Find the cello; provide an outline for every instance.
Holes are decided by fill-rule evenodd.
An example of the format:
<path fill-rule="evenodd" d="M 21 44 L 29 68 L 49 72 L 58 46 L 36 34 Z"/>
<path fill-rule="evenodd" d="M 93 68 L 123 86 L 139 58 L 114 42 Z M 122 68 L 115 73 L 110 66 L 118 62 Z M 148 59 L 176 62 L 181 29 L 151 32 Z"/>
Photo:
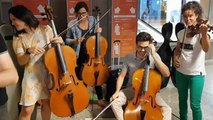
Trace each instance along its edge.
<path fill-rule="evenodd" d="M 107 41 L 98 31 L 95 36 L 92 36 L 87 39 L 85 45 L 87 52 L 87 53 L 89 56 L 88 62 L 83 65 L 82 76 L 82 78 L 85 83 L 90 86 L 99 86 L 105 83 L 107 80 L 109 76 L 109 73 L 108 66 L 104 61 L 104 56 L 106 53 L 108 46 Z M 100 9 L 97 7 L 96 6 L 95 11 L 97 15 L 97 21 L 99 21 L 99 13 Z M 99 28 L 99 22 L 97 25 L 97 28 Z"/>
<path fill-rule="evenodd" d="M 78 80 L 75 73 L 76 61 L 76 57 L 75 53 L 73 49 L 67 46 L 63 45 L 62 46 L 58 43 L 57 42 L 56 46 L 51 48 L 45 53 L 44 60 L 45 65 L 49 73 L 50 81 L 52 85 L 53 86 L 49 87 L 50 91 L 50 107 L 52 112 L 56 115 L 62 117 L 70 117 L 77 113 L 81 112 L 83 110 L 88 106 L 89 102 L 89 92 L 88 90 L 83 83 L 83 82 Z M 52 10 L 49 6 L 45 6 L 45 9 L 46 15 L 48 19 L 51 23 L 55 38 L 57 34 L 53 20 Z"/>
<path fill-rule="evenodd" d="M 129 101 L 124 113 L 124 120 L 162 120 L 163 118 L 160 108 L 156 103 L 156 95 L 159 90 L 160 90 L 161 86 L 161 80 L 162 80 L 161 76 L 158 72 L 154 70 L 150 70 L 149 65 L 149 63 L 146 63 L 145 68 L 146 69 L 138 69 L 133 75 L 132 80 L 132 84 L 134 88 L 135 92 L 134 97 L 131 101 Z"/>

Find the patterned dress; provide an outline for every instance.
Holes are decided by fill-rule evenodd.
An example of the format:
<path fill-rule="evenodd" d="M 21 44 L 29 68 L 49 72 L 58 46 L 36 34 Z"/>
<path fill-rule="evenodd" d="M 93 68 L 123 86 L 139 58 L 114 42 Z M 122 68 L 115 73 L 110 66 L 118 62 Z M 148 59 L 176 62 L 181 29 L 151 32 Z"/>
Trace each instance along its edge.
<path fill-rule="evenodd" d="M 39 53 L 41 54 L 30 54 L 30 59 L 29 61 L 25 66 L 24 74 L 22 84 L 22 92 L 21 97 L 20 104 L 26 106 L 30 106 L 35 104 L 37 100 L 44 99 L 48 99 L 49 97 L 49 93 L 45 80 L 49 79 L 47 78 L 48 76 L 47 71 L 44 65 L 43 60 L 44 53 Z M 43 47 L 48 43 L 50 42 L 50 38 L 53 38 L 53 33 L 51 28 L 49 27 L 51 26 L 38 26 L 35 31 L 33 35 L 30 38 L 26 35 L 28 34 L 21 34 L 17 37 L 14 37 L 13 40 L 13 48 L 16 54 L 25 53 L 26 55 L 26 52 L 25 52 L 27 48 L 38 46 Z"/>

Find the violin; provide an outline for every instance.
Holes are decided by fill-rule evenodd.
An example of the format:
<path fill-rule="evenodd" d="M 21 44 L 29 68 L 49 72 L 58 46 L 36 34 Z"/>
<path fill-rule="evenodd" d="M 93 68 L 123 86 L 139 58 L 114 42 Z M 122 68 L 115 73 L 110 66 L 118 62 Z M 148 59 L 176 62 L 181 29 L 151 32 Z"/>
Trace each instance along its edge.
<path fill-rule="evenodd" d="M 200 33 L 200 29 L 199 28 L 201 24 L 208 24 L 208 22 L 210 21 L 206 20 L 200 19 L 196 25 L 194 25 L 188 26 L 188 28 L 187 32 L 186 37 L 193 37 L 195 35 Z M 209 25 L 208 25 L 208 29 L 209 31 L 213 30 L 213 26 Z"/>
<path fill-rule="evenodd" d="M 160 73 L 159 73 L 155 70 L 150 70 L 149 68 L 149 64 L 145 64 L 145 69 L 138 69 L 133 75 L 132 80 L 132 84 L 134 88 L 135 92 L 134 97 L 131 101 L 129 101 L 124 113 L 124 120 L 162 120 L 163 118 L 161 110 L 159 105 L 157 105 L 156 100 L 156 95 L 158 91 L 159 91 L 161 87 L 161 83 L 162 79 Z"/>
<path fill-rule="evenodd" d="M 108 66 L 104 61 L 104 55 L 106 54 L 108 46 L 107 41 L 98 31 L 95 36 L 92 36 L 87 39 L 85 44 L 87 53 L 89 56 L 88 62 L 83 65 L 82 76 L 83 81 L 88 85 L 91 86 L 99 86 L 105 83 L 107 80 L 109 76 L 109 71 Z M 99 14 L 100 9 L 97 7 L 93 10 L 96 12 L 97 16 L 97 22 L 98 20 L 99 21 Z M 98 23 L 97 25 L 97 29 L 99 26 L 99 22 Z"/>
<path fill-rule="evenodd" d="M 89 102 L 89 92 L 85 85 L 84 85 L 82 81 L 78 80 L 75 73 L 76 61 L 76 56 L 75 52 L 71 47 L 57 43 L 55 47 L 50 48 L 45 54 L 44 59 L 44 64 L 48 71 L 50 80 L 50 82 L 53 85 L 49 87 L 50 91 L 50 108 L 52 112 L 56 115 L 60 117 L 70 117 L 77 113 L 81 112 L 83 110 L 88 106 Z M 55 27 L 50 6 L 45 6 L 45 9 L 46 15 L 52 26 L 54 34 L 54 37 L 58 36 Z"/>

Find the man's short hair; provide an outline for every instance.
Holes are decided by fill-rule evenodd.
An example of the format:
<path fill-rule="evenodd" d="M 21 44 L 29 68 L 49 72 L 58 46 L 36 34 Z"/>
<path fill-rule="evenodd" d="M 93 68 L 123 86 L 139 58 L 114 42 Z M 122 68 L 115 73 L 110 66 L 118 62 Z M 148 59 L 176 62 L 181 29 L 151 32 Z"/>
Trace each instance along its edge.
<path fill-rule="evenodd" d="M 145 32 L 140 32 L 136 37 L 136 44 L 139 42 L 145 41 L 143 42 L 148 41 L 150 42 L 148 43 L 152 43 L 153 39 L 151 35 L 149 33 Z"/>

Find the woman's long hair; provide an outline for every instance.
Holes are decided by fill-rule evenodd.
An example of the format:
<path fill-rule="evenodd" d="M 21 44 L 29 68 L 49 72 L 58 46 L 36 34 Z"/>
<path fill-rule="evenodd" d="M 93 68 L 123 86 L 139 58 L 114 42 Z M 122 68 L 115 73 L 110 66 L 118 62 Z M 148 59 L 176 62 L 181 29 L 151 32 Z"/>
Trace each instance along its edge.
<path fill-rule="evenodd" d="M 38 19 L 34 16 L 32 12 L 24 6 L 22 5 L 16 5 L 18 6 L 14 6 L 9 9 L 8 14 L 11 14 L 18 19 L 22 21 L 31 28 L 37 29 L 36 28 L 38 27 L 39 23 Z M 22 33 L 26 33 L 26 31 L 24 30 L 17 31 L 17 30 L 16 28 L 16 33 L 15 35 L 17 36 Z M 11 21 L 10 19 L 10 23 L 12 23 Z"/>

